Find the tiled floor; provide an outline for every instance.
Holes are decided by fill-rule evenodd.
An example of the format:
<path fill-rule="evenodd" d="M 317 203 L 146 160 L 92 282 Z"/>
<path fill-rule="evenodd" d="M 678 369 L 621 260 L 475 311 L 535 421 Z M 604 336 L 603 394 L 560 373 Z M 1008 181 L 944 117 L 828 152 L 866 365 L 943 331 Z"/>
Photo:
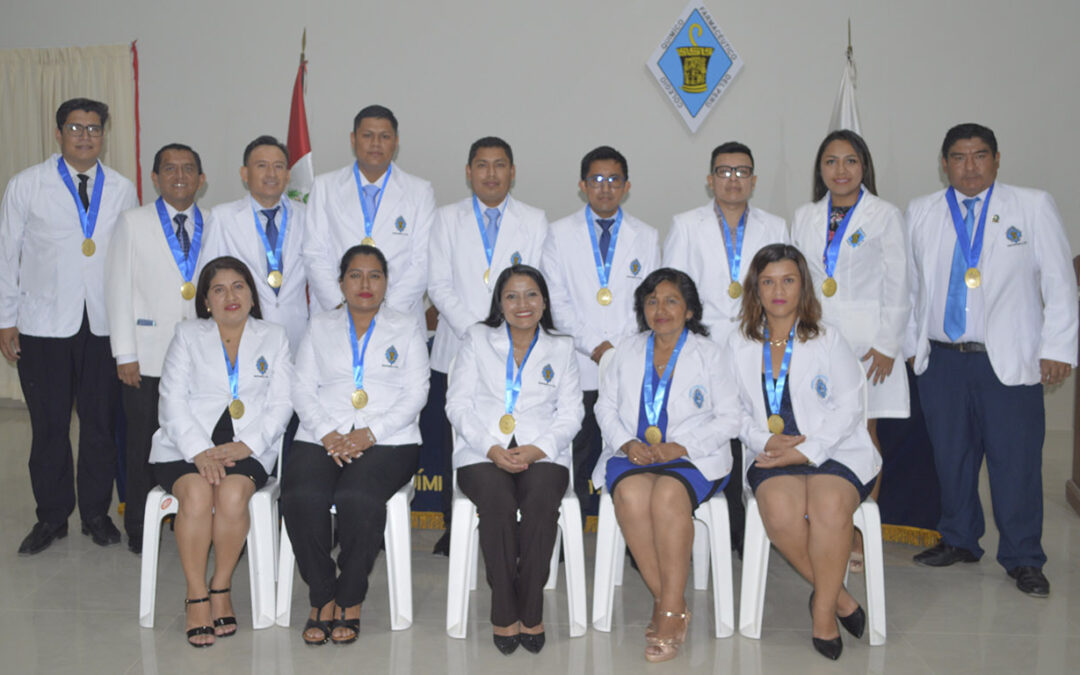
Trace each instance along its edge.
<path fill-rule="evenodd" d="M 377 562 L 359 641 L 351 646 L 310 648 L 298 636 L 307 610 L 305 585 L 296 579 L 291 627 L 251 631 L 247 567 L 242 563 L 232 583 L 241 628 L 237 636 L 205 650 L 190 649 L 184 642 L 183 583 L 171 535 L 163 536 L 155 628 L 142 630 L 137 623 L 139 559 L 121 546 L 100 549 L 79 533 L 78 515 L 69 520 L 70 535 L 36 557 L 17 557 L 15 549 L 34 521 L 26 462 L 29 434 L 26 413 L 17 408 L 0 408 L 0 614 L 0 672 L 5 673 L 335 673 L 451 673 L 469 675 L 507 671 L 553 673 L 711 672 L 716 673 L 1064 673 L 1080 671 L 1080 517 L 1068 508 L 1062 494 L 1071 456 L 1071 439 L 1060 433 L 1048 438 L 1044 463 L 1046 572 L 1053 587 L 1049 600 L 1037 600 L 1021 595 L 993 560 L 997 537 L 991 522 L 983 545 L 990 552 L 981 563 L 931 571 L 912 564 L 912 547 L 885 544 L 888 644 L 874 649 L 845 635 L 844 656 L 833 664 L 812 651 L 805 605 L 809 589 L 777 554 L 771 557 L 762 640 L 712 638 L 711 593 L 689 592 L 694 618 L 687 646 L 675 661 L 654 666 L 644 662 L 642 634 L 651 602 L 639 578 L 627 568 L 626 585 L 616 593 L 614 630 L 607 635 L 590 629 L 583 638 L 568 639 L 564 585 L 547 595 L 548 646 L 538 656 L 519 651 L 505 658 L 492 647 L 486 615 L 490 596 L 484 588 L 472 594 L 468 639 L 452 640 L 445 635 L 446 559 L 429 554 L 437 533 L 413 531 L 414 626 L 402 632 L 389 631 L 385 565 Z M 586 535 L 587 566 L 590 583 L 594 535 Z"/>

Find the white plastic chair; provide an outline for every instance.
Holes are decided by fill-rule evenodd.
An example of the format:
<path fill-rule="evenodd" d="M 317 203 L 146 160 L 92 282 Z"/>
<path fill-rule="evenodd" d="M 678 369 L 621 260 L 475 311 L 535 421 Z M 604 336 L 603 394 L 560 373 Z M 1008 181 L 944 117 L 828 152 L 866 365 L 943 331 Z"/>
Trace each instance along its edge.
<path fill-rule="evenodd" d="M 254 630 L 274 626 L 274 582 L 276 573 L 277 545 L 278 501 L 280 494 L 280 485 L 276 477 L 271 476 L 264 487 L 254 493 L 249 503 L 250 525 L 246 541 L 249 570 L 253 625 Z M 142 627 L 153 628 L 155 616 L 156 586 L 162 519 L 178 512 L 179 499 L 156 485 L 148 494 L 144 511 L 144 534 L 141 567 L 139 622 Z M 280 451 L 277 462 L 280 475 Z"/>
<path fill-rule="evenodd" d="M 387 500 L 384 539 L 389 595 L 391 630 L 403 630 L 412 626 L 413 618 L 411 563 L 411 539 L 410 504 L 415 493 L 415 488 L 411 480 Z M 277 590 L 276 621 L 278 626 L 289 627 L 295 562 L 294 552 L 283 521 L 280 530 L 279 574 Z M 332 506 L 328 516 L 333 517 L 337 514 Z"/>

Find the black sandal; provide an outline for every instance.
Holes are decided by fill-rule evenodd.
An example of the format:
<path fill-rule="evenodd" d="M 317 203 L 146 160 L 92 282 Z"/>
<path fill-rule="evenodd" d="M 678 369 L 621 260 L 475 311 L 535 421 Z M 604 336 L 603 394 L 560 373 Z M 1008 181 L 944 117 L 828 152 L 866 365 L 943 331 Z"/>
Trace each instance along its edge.
<path fill-rule="evenodd" d="M 318 618 L 321 613 L 321 609 L 316 607 L 316 619 L 308 618 L 302 632 L 302 639 L 304 643 L 310 646 L 320 646 L 330 641 L 332 632 L 332 620 L 322 620 Z M 322 635 L 321 639 L 312 640 L 307 637 L 307 631 L 314 628 L 321 631 Z"/>
<path fill-rule="evenodd" d="M 344 645 L 353 643 L 358 639 L 360 626 L 360 619 L 346 619 L 345 614 L 346 610 L 343 606 L 341 609 L 341 617 L 335 620 L 331 623 L 331 639 L 334 644 L 339 645 Z M 343 628 L 353 631 L 351 636 L 343 639 L 335 638 L 332 633 L 335 628 Z"/>
<path fill-rule="evenodd" d="M 204 643 L 195 643 L 190 640 L 194 637 L 204 635 L 209 635 L 216 638 L 213 626 L 206 625 L 195 627 L 187 630 L 186 635 L 189 643 L 192 647 L 199 648 L 204 648 L 212 646 L 214 642 Z M 196 599 L 185 599 L 185 611 L 189 605 L 198 603 L 209 602 L 209 596 Z"/>
<path fill-rule="evenodd" d="M 223 628 L 227 626 L 237 626 L 237 621 L 235 616 L 228 616 L 212 620 L 214 628 Z M 235 627 L 232 631 L 220 634 L 215 633 L 215 637 L 222 638 L 233 636 L 238 631 Z M 223 594 L 231 592 L 231 588 L 226 588 L 217 590 L 213 589 L 208 590 L 210 594 Z"/>

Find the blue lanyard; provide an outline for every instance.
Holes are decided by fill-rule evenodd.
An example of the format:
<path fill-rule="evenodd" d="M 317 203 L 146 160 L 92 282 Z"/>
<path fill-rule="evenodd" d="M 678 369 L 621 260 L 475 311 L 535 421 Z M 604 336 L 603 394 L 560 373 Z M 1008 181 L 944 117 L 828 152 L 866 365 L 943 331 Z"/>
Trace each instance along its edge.
<path fill-rule="evenodd" d="M 833 210 L 831 191 L 829 195 L 828 206 L 826 217 L 826 245 L 824 250 L 823 259 L 827 277 L 833 277 L 839 253 L 846 229 L 863 195 L 863 190 L 860 185 L 860 190 L 857 198 L 838 225 L 831 242 L 828 238 L 828 225 Z"/>
<path fill-rule="evenodd" d="M 659 382 L 654 392 L 652 380 L 655 334 L 650 333 L 647 343 L 645 362 L 645 376 L 643 381 L 645 412 L 648 423 L 655 427 L 658 423 L 664 398 L 671 379 L 678 356 L 686 341 L 690 329 L 684 328 L 660 378 Z"/>
<path fill-rule="evenodd" d="M 622 207 L 618 208 L 615 221 L 610 231 L 610 240 L 606 256 L 602 257 L 595 229 L 594 218 L 591 207 L 586 205 L 585 217 L 595 261 L 600 287 L 605 288 L 609 287 L 610 272 L 612 265 L 616 243 L 623 216 Z"/>
<path fill-rule="evenodd" d="M 62 156 L 58 160 L 58 168 L 61 178 L 75 201 L 83 234 L 86 239 L 91 239 L 93 235 L 99 210 L 105 178 L 102 166 L 98 161 L 93 191 L 90 201 L 89 211 L 84 207 L 81 198 L 78 193 Z"/>
<path fill-rule="evenodd" d="M 733 244 L 727 222 L 722 211 L 717 206 L 716 211 L 720 218 L 722 231 L 729 268 L 731 281 L 738 282 L 740 277 L 741 261 L 741 251 L 749 207 L 747 205 L 737 225 L 736 237 Z"/>
<path fill-rule="evenodd" d="M 190 282 L 193 277 L 200 249 L 203 229 L 203 219 L 199 208 L 193 205 L 194 221 L 194 235 L 191 240 L 188 257 L 185 259 L 180 243 L 174 230 L 174 222 L 169 218 L 162 196 L 155 201 L 157 211 L 167 242 L 181 274 L 185 282 Z"/>
<path fill-rule="evenodd" d="M 950 186 L 946 192 L 946 197 L 959 244 L 968 268 L 976 268 L 980 258 L 987 215 L 989 210 L 988 205 L 994 189 L 993 183 L 986 196 L 977 227 L 974 233 L 974 241 L 969 237 L 963 216 L 961 215 L 954 189 Z"/>
<path fill-rule="evenodd" d="M 764 328 L 763 359 L 766 378 L 765 386 L 771 414 L 776 415 L 780 414 L 781 405 L 795 340 L 797 322 L 791 327 L 779 375 L 774 382 L 772 368 L 772 359 L 769 341 L 770 337 L 767 322 Z"/>
<path fill-rule="evenodd" d="M 254 206 L 252 206 L 252 211 L 255 222 L 256 230 L 263 244 L 267 259 L 270 271 L 280 271 L 283 251 L 283 244 L 285 237 L 288 219 L 288 210 L 285 204 L 285 199 L 280 202 L 282 213 L 282 217 L 275 246 L 272 249 L 267 238 L 264 227 L 261 222 Z"/>
<path fill-rule="evenodd" d="M 392 164 L 388 165 L 387 170 L 381 185 L 378 197 L 375 203 L 374 212 L 369 213 L 367 205 L 363 193 L 361 175 L 359 169 L 358 160 L 353 167 L 354 177 L 364 216 L 365 237 L 372 238 L 373 225 L 383 197 L 385 194 L 386 186 L 392 171 Z"/>
<path fill-rule="evenodd" d="M 363 390 L 364 366 L 364 360 L 368 344 L 375 327 L 376 320 L 373 316 L 364 336 L 363 348 L 358 348 L 358 338 L 354 322 L 350 312 L 346 308 L 346 317 L 348 321 L 353 362 L 353 374 L 355 387 L 359 390 Z"/>
<path fill-rule="evenodd" d="M 494 244 L 488 241 L 485 224 L 479 206 L 478 200 L 474 192 L 472 199 L 474 213 L 478 226 L 480 234 L 482 240 L 489 270 L 491 266 L 493 258 L 493 248 Z M 488 278 L 485 274 L 485 280 Z"/>
<path fill-rule="evenodd" d="M 506 327 L 509 345 L 506 367 L 505 406 L 506 414 L 512 414 L 520 394 L 522 383 L 522 374 L 527 361 L 538 340 L 540 332 L 540 327 L 536 327 L 536 332 L 515 376 L 514 347 L 509 323 L 506 323 Z"/>
<path fill-rule="evenodd" d="M 226 362 L 231 396 L 233 400 L 238 400 L 238 371 L 239 351 L 235 361 L 230 361 L 224 342 L 222 342 L 223 353 Z"/>

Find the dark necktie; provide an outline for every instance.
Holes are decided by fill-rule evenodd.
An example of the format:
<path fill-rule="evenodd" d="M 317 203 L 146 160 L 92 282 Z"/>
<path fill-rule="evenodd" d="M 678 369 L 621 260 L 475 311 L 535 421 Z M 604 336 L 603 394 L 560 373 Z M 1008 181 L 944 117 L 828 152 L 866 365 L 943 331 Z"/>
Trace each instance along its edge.
<path fill-rule="evenodd" d="M 276 214 L 280 207 L 275 207 L 272 209 L 264 209 L 260 211 L 266 218 L 265 232 L 271 249 L 275 251 L 276 247 L 278 234 L 278 229 L 275 223 Z"/>
<path fill-rule="evenodd" d="M 173 219 L 176 225 L 176 235 L 185 258 L 187 260 L 190 250 L 190 240 L 184 226 L 187 216 L 182 213 L 177 213 Z"/>
<path fill-rule="evenodd" d="M 89 176 L 85 174 L 80 173 L 76 175 L 80 182 L 78 191 L 84 210 L 89 208 L 90 201 L 88 193 L 88 184 Z"/>
<path fill-rule="evenodd" d="M 602 233 L 599 242 L 599 247 L 603 261 L 606 265 L 607 260 L 608 250 L 610 244 L 611 236 L 610 228 L 614 222 L 614 219 L 597 219 L 597 223 L 602 229 Z"/>

